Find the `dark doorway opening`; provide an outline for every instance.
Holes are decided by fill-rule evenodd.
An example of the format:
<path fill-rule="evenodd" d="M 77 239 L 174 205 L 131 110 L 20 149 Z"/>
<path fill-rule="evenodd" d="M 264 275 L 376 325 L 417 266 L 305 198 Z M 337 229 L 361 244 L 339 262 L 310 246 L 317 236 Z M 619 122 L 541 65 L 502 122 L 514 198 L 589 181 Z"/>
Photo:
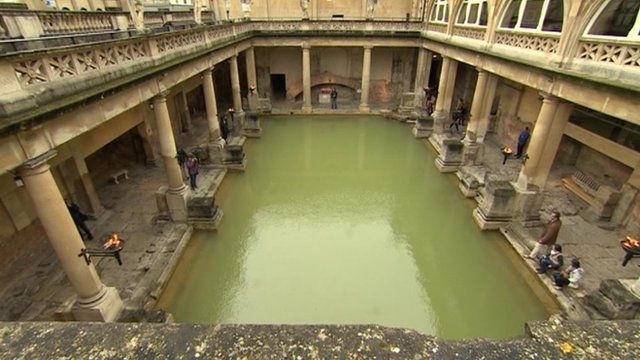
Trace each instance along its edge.
<path fill-rule="evenodd" d="M 271 83 L 272 95 L 274 99 L 286 99 L 286 79 L 285 74 L 270 74 Z"/>

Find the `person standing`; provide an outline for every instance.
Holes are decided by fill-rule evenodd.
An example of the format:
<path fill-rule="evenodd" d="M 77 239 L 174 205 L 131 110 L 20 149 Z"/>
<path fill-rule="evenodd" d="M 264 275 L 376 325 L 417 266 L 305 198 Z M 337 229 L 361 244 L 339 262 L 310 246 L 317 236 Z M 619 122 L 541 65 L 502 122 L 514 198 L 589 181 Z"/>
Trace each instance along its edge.
<path fill-rule="evenodd" d="M 541 235 L 538 239 L 534 248 L 531 252 L 528 257 L 531 259 L 536 259 L 542 255 L 547 255 L 549 252 L 549 247 L 555 244 L 557 239 L 558 234 L 560 230 L 562 223 L 560 219 L 560 213 L 556 210 L 551 211 L 551 217 L 549 222 L 545 227 Z"/>
<path fill-rule="evenodd" d="M 69 212 L 83 240 L 87 237 L 87 240 L 93 240 L 93 236 L 90 230 L 86 225 L 85 222 L 89 217 L 81 211 L 78 205 L 74 203 L 69 200 L 65 199 L 65 202 Z"/>
<path fill-rule="evenodd" d="M 337 109 L 337 103 L 338 93 L 335 87 L 333 87 L 330 94 L 331 102 L 331 109 Z"/>
<path fill-rule="evenodd" d="M 196 178 L 199 173 L 199 168 L 198 159 L 191 153 L 188 154 L 187 163 L 187 167 L 190 180 L 190 183 L 191 189 L 196 189 L 197 185 Z"/>
<path fill-rule="evenodd" d="M 517 146 L 517 151 L 516 158 L 518 158 L 519 159 L 522 155 L 524 148 L 526 145 L 530 137 L 530 132 L 529 127 L 525 127 L 525 129 L 519 134 Z"/>

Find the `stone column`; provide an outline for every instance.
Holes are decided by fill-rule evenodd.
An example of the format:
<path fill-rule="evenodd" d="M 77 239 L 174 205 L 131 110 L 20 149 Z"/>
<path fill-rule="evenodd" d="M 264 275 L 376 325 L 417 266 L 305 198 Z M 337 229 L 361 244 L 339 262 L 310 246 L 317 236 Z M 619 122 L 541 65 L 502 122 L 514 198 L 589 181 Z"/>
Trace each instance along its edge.
<path fill-rule="evenodd" d="M 78 255 L 85 246 L 65 204 L 62 196 L 52 175 L 47 161 L 56 155 L 56 151 L 50 151 L 25 163 L 20 169 L 19 173 L 31 198 L 38 217 L 57 256 L 62 267 L 78 297 L 71 312 L 73 319 L 83 321 L 98 321 L 111 322 L 117 319 L 124 306 L 115 288 L 107 288 L 101 281 L 92 263 L 87 264 L 84 257 Z"/>
<path fill-rule="evenodd" d="M 416 107 L 421 108 L 424 106 L 424 98 L 425 96 L 424 89 L 428 87 L 430 73 L 432 61 L 432 53 L 424 48 L 420 48 L 418 55 L 416 76 L 414 88 L 414 103 Z"/>
<path fill-rule="evenodd" d="M 498 77 L 492 74 L 488 74 L 488 78 L 487 83 L 485 90 L 485 95 L 483 100 L 483 104 L 478 123 L 477 134 L 477 142 L 483 143 L 487 133 L 489 127 L 491 112 L 496 91 L 498 83 Z"/>
<path fill-rule="evenodd" d="M 368 45 L 364 46 L 363 63 L 362 73 L 361 94 L 361 102 L 359 108 L 360 112 L 369 112 L 370 110 L 368 101 L 369 99 L 369 86 L 370 82 L 371 60 L 371 56 L 372 46 Z"/>
<path fill-rule="evenodd" d="M 302 57 L 303 95 L 303 99 L 302 112 L 306 113 L 310 113 L 312 111 L 311 98 L 311 81 L 310 58 L 310 46 L 306 44 L 303 44 L 302 49 Z"/>
<path fill-rule="evenodd" d="M 239 116 L 243 112 L 242 105 L 240 85 L 238 66 L 237 59 L 237 55 L 233 55 L 229 60 L 231 75 L 231 85 L 232 89 L 233 101 L 235 111 L 235 116 Z"/>
<path fill-rule="evenodd" d="M 203 85 L 205 101 L 207 120 L 209 135 L 209 140 L 207 146 L 210 159 L 213 164 L 222 164 L 223 154 L 223 149 L 226 141 L 221 136 L 221 132 L 218 117 L 218 113 L 212 74 L 213 70 L 212 68 L 204 71 L 203 76 Z"/>
<path fill-rule="evenodd" d="M 549 136 L 558 107 L 558 99 L 547 94 L 543 94 L 543 102 L 530 139 L 527 151 L 528 159 L 522 168 L 517 181 L 518 188 L 522 189 L 526 189 L 531 185 L 535 185 L 536 178 L 540 178 L 538 172 L 538 168 L 544 151 L 548 151 L 546 148 L 546 141 Z"/>
<path fill-rule="evenodd" d="M 434 132 L 439 133 L 443 132 L 444 125 L 449 116 L 455 84 L 458 62 L 448 57 L 443 57 L 442 66 L 439 83 L 438 95 L 435 110 L 433 115 L 435 123 L 434 124 Z"/>
<path fill-rule="evenodd" d="M 84 190 L 89 203 L 90 208 L 89 211 L 95 216 L 99 216 L 104 211 L 92 180 L 84 158 L 80 156 L 74 154 L 73 159 L 78 172 L 80 176 L 81 183 Z"/>
<path fill-rule="evenodd" d="M 188 103 L 186 92 L 182 89 L 180 96 L 181 94 L 181 103 L 184 125 L 184 130 L 189 131 L 192 129 L 192 121 L 189 108 Z"/>
<path fill-rule="evenodd" d="M 537 165 L 537 170 L 535 175 L 531 180 L 532 183 L 542 189 L 544 188 L 549 174 L 554 161 L 565 130 L 565 128 L 573 111 L 573 104 L 562 102 L 558 104 L 557 109 L 544 145 L 544 150 L 540 156 L 540 159 Z"/>
<path fill-rule="evenodd" d="M 247 80 L 249 88 L 248 99 L 248 103 L 249 109 L 253 111 L 257 110 L 258 102 L 257 82 L 257 78 L 255 62 L 255 52 L 253 47 L 251 47 L 246 50 L 245 55 L 247 76 Z"/>
<path fill-rule="evenodd" d="M 177 221 L 187 221 L 187 202 L 189 194 L 189 188 L 184 184 L 179 164 L 177 160 L 177 153 L 169 113 L 166 102 L 166 94 L 161 94 L 153 99 L 154 111 L 156 121 L 161 154 L 165 168 L 168 180 L 168 189 L 162 188 L 159 192 L 165 196 L 167 209 L 172 220 Z"/>
<path fill-rule="evenodd" d="M 478 68 L 478 75 L 470 112 L 470 117 L 466 132 L 465 140 L 469 142 L 476 142 L 477 131 L 481 115 L 481 111 L 484 104 L 485 93 L 488 76 L 487 72 Z"/>

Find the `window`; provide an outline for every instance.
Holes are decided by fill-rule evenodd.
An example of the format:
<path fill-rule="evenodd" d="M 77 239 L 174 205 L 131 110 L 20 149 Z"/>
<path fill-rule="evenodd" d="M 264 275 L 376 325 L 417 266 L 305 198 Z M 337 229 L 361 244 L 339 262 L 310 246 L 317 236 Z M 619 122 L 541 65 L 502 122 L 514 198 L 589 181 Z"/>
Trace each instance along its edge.
<path fill-rule="evenodd" d="M 457 18 L 456 23 L 462 25 L 466 25 L 487 26 L 487 21 L 488 15 L 487 0 L 464 0 Z"/>
<path fill-rule="evenodd" d="M 518 29 L 535 31 L 556 32 L 561 32 L 563 21 L 563 0 L 513 0 L 507 8 L 501 22 L 501 28 Z"/>
<path fill-rule="evenodd" d="M 602 6 L 602 7 L 595 17 L 588 31 L 588 35 L 621 37 L 634 38 L 640 38 L 640 18 L 639 14 L 640 6 L 640 1 L 624 0 L 611 0 Z"/>
<path fill-rule="evenodd" d="M 448 23 L 448 0 L 436 0 L 432 9 L 430 21 L 433 22 Z"/>

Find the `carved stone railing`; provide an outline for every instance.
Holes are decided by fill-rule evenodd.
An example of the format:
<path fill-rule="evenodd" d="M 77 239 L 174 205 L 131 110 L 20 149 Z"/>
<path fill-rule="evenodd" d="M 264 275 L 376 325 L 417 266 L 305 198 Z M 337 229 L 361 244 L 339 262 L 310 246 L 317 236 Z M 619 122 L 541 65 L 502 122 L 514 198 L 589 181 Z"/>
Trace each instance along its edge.
<path fill-rule="evenodd" d="M 447 25 L 445 24 L 432 23 L 428 23 L 426 26 L 426 30 L 429 31 L 439 32 L 442 33 L 446 34 L 447 32 Z"/>
<path fill-rule="evenodd" d="M 0 38 L 4 39 L 29 38 L 36 38 L 44 36 L 79 34 L 83 34 L 97 32 L 125 30 L 131 27 L 131 21 L 129 13 L 119 12 L 88 12 L 84 11 L 80 12 L 60 11 L 21 11 L 14 10 L 10 11 L 0 11 Z"/>
<path fill-rule="evenodd" d="M 486 33 L 486 27 L 470 27 L 456 26 L 453 31 L 453 35 L 456 36 L 464 37 L 476 40 L 484 41 Z"/>
<path fill-rule="evenodd" d="M 293 32 L 306 31 L 329 32 L 358 31 L 387 31 L 400 32 L 404 31 L 415 32 L 420 32 L 423 28 L 423 24 L 419 22 L 395 21 L 376 22 L 364 21 L 341 20 L 339 21 L 254 21 L 251 23 L 256 25 L 255 30 L 274 32 Z"/>
<path fill-rule="evenodd" d="M 579 47 L 575 58 L 626 66 L 640 67 L 640 44 L 628 44 L 604 40 L 583 40 L 579 42 Z"/>
<path fill-rule="evenodd" d="M 13 68 L 16 76 L 22 87 L 50 82 L 56 80 L 70 77 L 119 65 L 139 59 L 150 56 L 150 50 L 146 41 L 140 40 L 125 43 L 96 46 L 89 49 L 80 49 L 58 54 L 41 56 L 34 58 L 19 60 L 13 63 Z"/>
<path fill-rule="evenodd" d="M 165 18 L 164 13 L 160 12 L 144 12 L 144 22 L 145 26 L 150 28 L 159 27 L 163 26 L 165 22 Z"/>
<path fill-rule="evenodd" d="M 526 33 L 511 31 L 498 30 L 496 32 L 495 43 L 498 44 L 521 48 L 531 50 L 552 54 L 557 52 L 560 38 L 560 34 L 550 34 Z"/>

